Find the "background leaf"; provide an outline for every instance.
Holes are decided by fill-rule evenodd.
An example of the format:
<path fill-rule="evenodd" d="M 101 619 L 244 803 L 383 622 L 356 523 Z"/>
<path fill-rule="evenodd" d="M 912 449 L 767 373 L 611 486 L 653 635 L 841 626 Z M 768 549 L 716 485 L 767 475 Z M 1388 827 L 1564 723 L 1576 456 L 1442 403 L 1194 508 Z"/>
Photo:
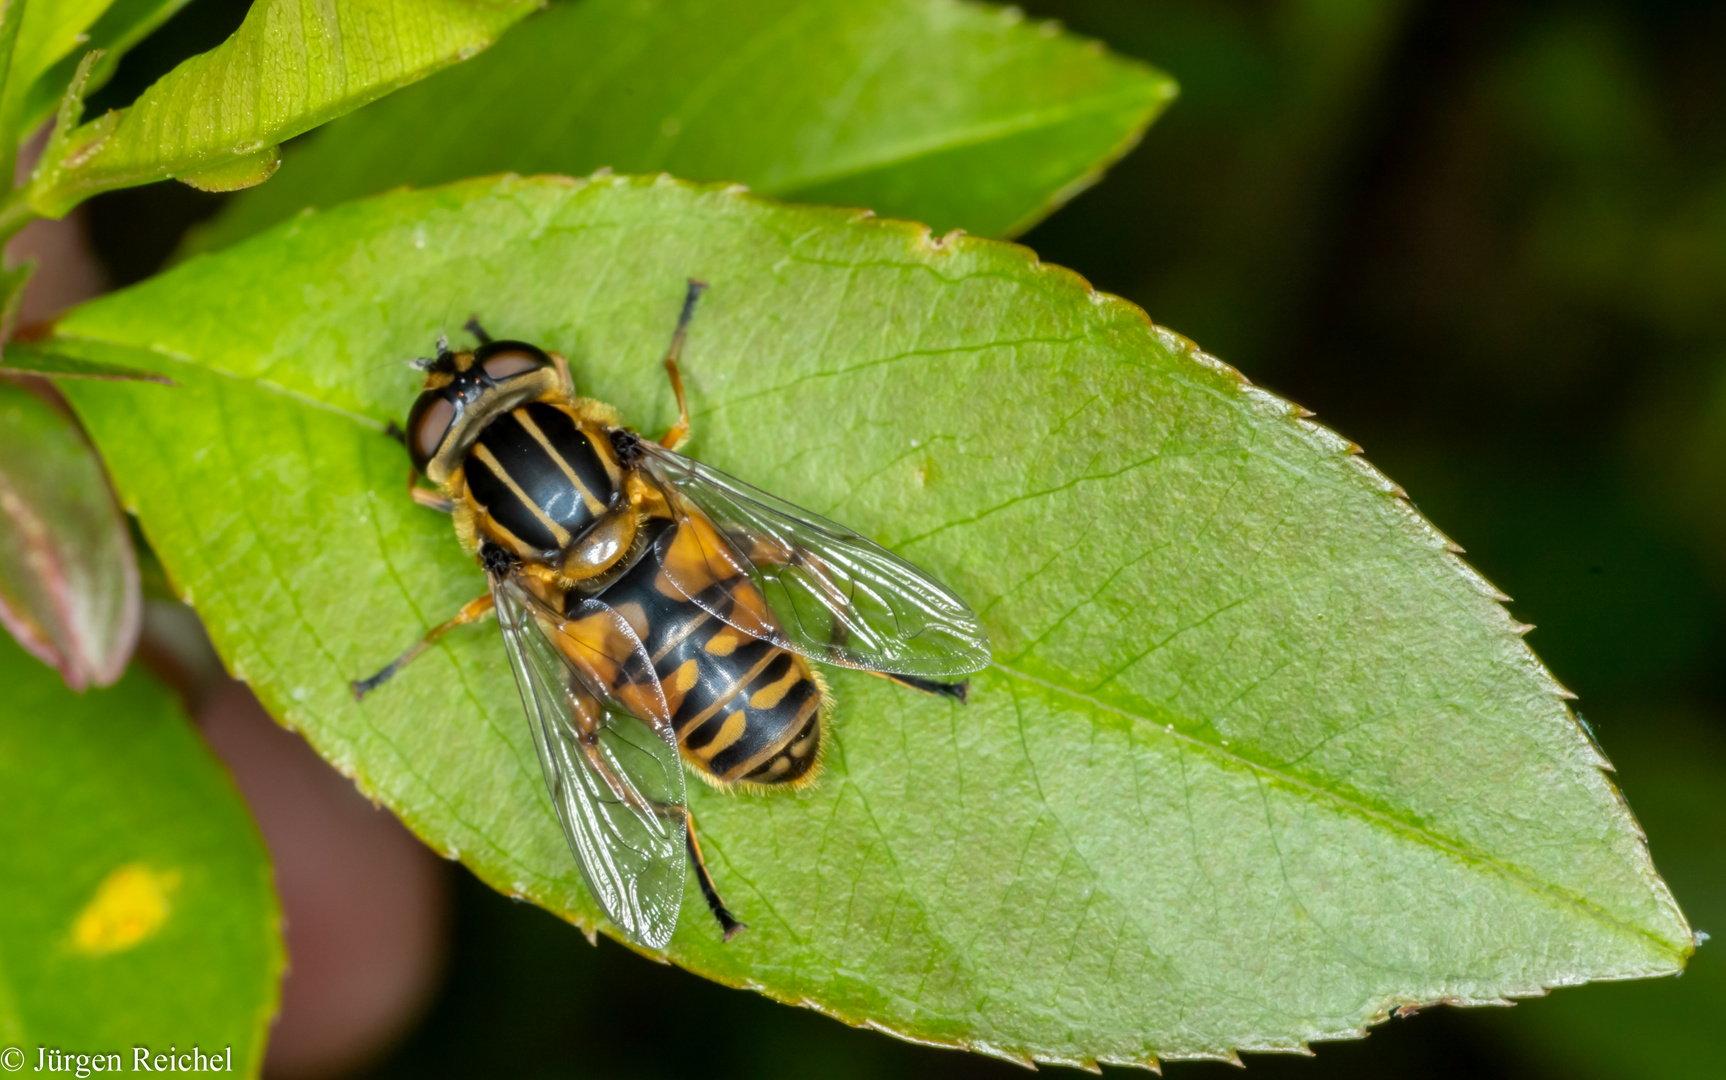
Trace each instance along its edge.
<path fill-rule="evenodd" d="M 486 55 L 332 125 L 295 150 L 278 180 L 234 201 L 196 242 L 221 247 L 300 211 L 405 185 L 430 185 L 495 172 L 586 174 L 606 165 L 627 173 L 665 171 L 693 179 L 734 181 L 795 201 L 868 206 L 882 214 L 985 235 L 1011 235 L 1028 227 L 1091 182 L 1133 144 L 1176 93 L 1169 77 L 1012 11 L 944 0 L 872 0 L 838 6 L 816 0 L 589 0 L 554 6 Z"/>
<path fill-rule="evenodd" d="M 4 88 L 0 93 L 0 121 L 9 126 L 0 128 L 20 138 L 30 133 L 15 126 L 22 118 L 31 89 L 44 72 L 75 49 L 82 53 L 81 38 L 115 0 L 34 0 L 23 4 L 22 15 Z M 56 102 L 63 84 L 54 92 L 52 100 Z M 13 0 L 6 6 L 15 8 L 20 0 Z"/>
<path fill-rule="evenodd" d="M 135 669 L 112 689 L 76 695 L 8 640 L 0 639 L 0 788 L 6 794 L 0 841 L 7 855 L 0 867 L 0 1034 L 24 1050 L 33 1071 L 39 1045 L 77 1053 L 120 1052 L 130 1072 L 133 1046 L 219 1053 L 231 1045 L 236 1074 L 256 1076 L 282 964 L 277 907 L 263 844 L 230 780 L 164 689 Z"/>
<path fill-rule="evenodd" d="M 135 103 L 68 132 L 65 151 L 42 164 L 30 188 L 30 203 L 41 215 L 60 216 L 81 200 L 100 191 L 205 172 L 258 153 L 485 48 L 509 25 L 538 7 L 536 0 L 257 0 L 239 30 L 222 46 L 186 61 L 146 91 Z"/>
<path fill-rule="evenodd" d="M 115 682 L 125 668 L 137 639 L 140 616 L 139 578 L 131 538 L 98 458 L 70 416 L 15 381 L 0 378 L 0 621 L 31 653 L 60 671 L 67 685 L 74 690 Z"/>
<path fill-rule="evenodd" d="M 189 0 L 111 0 L 106 10 L 87 29 L 84 40 L 40 75 L 28 89 L 23 108 L 25 133 L 33 130 L 53 113 L 83 54 L 91 50 L 101 50 L 103 54 L 91 73 L 88 89 L 91 93 L 106 84 L 127 51 L 159 27 L 187 4 Z M 51 5 L 38 2 L 33 7 L 47 7 Z"/>
<path fill-rule="evenodd" d="M 580 384 L 651 430 L 672 410 L 657 364 L 687 275 L 712 284 L 686 352 L 700 457 L 883 540 L 954 585 L 986 618 L 998 655 L 963 709 L 843 672 L 826 779 L 806 797 L 693 796 L 720 883 L 754 930 L 724 947 L 691 892 L 670 958 L 705 975 L 916 1038 L 1004 1056 L 1075 1062 L 1214 1056 L 1351 1035 L 1399 1005 L 1533 994 L 1550 985 L 1677 971 L 1692 942 L 1596 752 L 1488 587 L 1349 445 L 1121 303 L 1015 247 L 965 239 L 937 244 L 921 228 L 659 181 L 612 178 L 589 182 L 501 180 L 388 196 L 313 216 L 79 310 L 62 323 L 55 349 L 133 366 L 171 367 L 183 389 L 81 382 L 67 386 L 174 579 L 189 591 L 225 656 L 271 708 L 435 844 L 495 884 L 586 923 L 594 917 L 548 808 L 500 647 L 488 630 L 458 635 L 360 706 L 345 687 L 483 587 L 442 520 L 406 502 L 400 449 L 378 432 L 412 401 L 415 379 L 396 362 L 468 316 L 568 353 Z"/>
<path fill-rule="evenodd" d="M 55 354 L 25 342 L 11 341 L 6 343 L 4 356 L 0 358 L 0 373 L 11 373 L 49 377 L 93 378 L 148 381 L 171 385 L 172 380 L 158 372 L 92 361 L 80 358 Z"/>

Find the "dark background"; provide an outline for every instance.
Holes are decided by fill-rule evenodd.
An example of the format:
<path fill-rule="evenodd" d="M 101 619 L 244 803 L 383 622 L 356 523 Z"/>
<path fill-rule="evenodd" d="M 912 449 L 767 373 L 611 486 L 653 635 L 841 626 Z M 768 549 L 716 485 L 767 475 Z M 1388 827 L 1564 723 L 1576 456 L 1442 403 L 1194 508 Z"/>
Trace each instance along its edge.
<path fill-rule="evenodd" d="M 1655 860 L 1699 930 L 1726 925 L 1726 667 L 1721 661 L 1726 581 L 1726 5 L 1695 1 L 1494 4 L 1472 0 L 1081 0 L 1024 5 L 1172 73 L 1183 96 L 1107 179 L 1023 239 L 1047 260 L 1075 268 L 1357 441 L 1539 629 L 1530 641 L 1579 700 L 1649 835 Z M 497 896 L 462 874 L 448 979 L 419 1028 L 366 1076 L 735 1076 L 1024 1075 L 1008 1064 L 908 1045 L 648 963 L 602 939 L 598 949 L 542 911 Z M 1508 1009 L 1437 1009 L 1384 1024 L 1365 1041 L 1319 1045 L 1316 1059 L 1248 1057 L 1256 1076 L 1700 1077 L 1726 1075 L 1726 965 L 1715 947 L 1704 947 L 1681 980 L 1574 988 Z M 219 197 L 163 183 L 102 196 L 87 206 L 92 240 L 117 285 L 151 274 Z M 132 55 L 91 108 L 123 104 L 180 58 L 220 43 L 245 13 L 240 0 L 197 0 Z M 1172 1076 L 1224 1076 L 1224 1064 L 1171 1064 Z"/>

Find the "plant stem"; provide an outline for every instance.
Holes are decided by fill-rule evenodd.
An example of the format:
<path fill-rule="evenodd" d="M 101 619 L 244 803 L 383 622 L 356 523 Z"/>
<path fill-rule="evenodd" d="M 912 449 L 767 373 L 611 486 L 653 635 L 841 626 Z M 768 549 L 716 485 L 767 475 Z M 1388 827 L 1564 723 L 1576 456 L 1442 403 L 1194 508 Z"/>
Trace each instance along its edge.
<path fill-rule="evenodd" d="M 3 245 L 27 225 L 40 216 L 30 204 L 24 188 L 19 188 L 12 191 L 0 205 L 0 245 Z"/>

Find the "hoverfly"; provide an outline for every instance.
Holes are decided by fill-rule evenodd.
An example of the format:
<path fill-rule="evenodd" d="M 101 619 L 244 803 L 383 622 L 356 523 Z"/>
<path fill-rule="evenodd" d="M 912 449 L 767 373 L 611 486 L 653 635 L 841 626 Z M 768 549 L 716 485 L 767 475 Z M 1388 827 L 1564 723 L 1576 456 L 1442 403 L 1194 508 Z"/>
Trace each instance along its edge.
<path fill-rule="evenodd" d="M 965 700 L 966 684 L 934 681 L 979 670 L 991 659 L 986 634 L 965 603 L 928 575 L 860 535 L 675 452 L 690 430 L 678 360 L 703 283 L 691 281 L 665 362 L 680 418 L 660 440 L 649 441 L 625 426 L 612 407 L 576 395 L 565 358 L 521 341 L 495 340 L 470 319 L 476 349 L 454 352 L 440 336 L 435 357 L 414 362 L 427 376 L 400 437 L 412 457 L 409 490 L 417 504 L 453 515 L 456 536 L 487 574 L 490 589 L 374 675 L 351 684 L 357 698 L 374 689 L 449 630 L 496 613 L 554 806 L 588 888 L 617 928 L 645 948 L 663 948 L 676 926 L 688 864 L 727 941 L 743 927 L 726 908 L 707 869 L 685 801 L 682 764 L 716 787 L 795 788 L 813 782 L 832 699 L 811 660 L 867 671 L 926 692 Z"/>

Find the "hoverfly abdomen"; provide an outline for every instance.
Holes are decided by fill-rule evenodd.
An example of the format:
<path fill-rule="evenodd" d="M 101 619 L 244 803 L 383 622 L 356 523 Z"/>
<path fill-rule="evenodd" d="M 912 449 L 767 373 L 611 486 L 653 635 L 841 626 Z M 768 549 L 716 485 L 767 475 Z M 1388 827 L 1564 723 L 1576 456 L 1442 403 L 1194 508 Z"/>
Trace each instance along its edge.
<path fill-rule="evenodd" d="M 709 607 L 733 618 L 737 593 L 760 595 L 746 577 L 720 582 L 729 591 L 721 597 L 717 587 L 699 603 L 666 581 L 655 540 L 675 538 L 682 525 L 659 519 L 643 530 L 647 542 L 642 558 L 597 596 L 635 627 L 662 686 L 668 718 L 687 761 L 706 778 L 723 783 L 787 784 L 810 777 L 818 757 L 820 720 L 826 696 L 808 664 L 801 657 L 757 637 L 746 635 L 710 612 Z"/>
<path fill-rule="evenodd" d="M 550 403 L 534 402 L 516 408 L 489 421 L 466 456 L 463 470 L 469 493 L 497 528 L 507 531 L 525 549 L 548 553 L 562 551 L 587 531 L 614 502 L 617 482 L 593 439 L 565 411 Z"/>
<path fill-rule="evenodd" d="M 692 716 L 678 734 L 686 755 L 701 772 L 719 780 L 769 785 L 793 783 L 808 777 L 818 758 L 820 717 L 824 702 L 823 694 L 806 662 L 788 651 L 770 646 L 767 657 L 748 671 L 719 671 L 712 697 L 721 699 Z"/>

